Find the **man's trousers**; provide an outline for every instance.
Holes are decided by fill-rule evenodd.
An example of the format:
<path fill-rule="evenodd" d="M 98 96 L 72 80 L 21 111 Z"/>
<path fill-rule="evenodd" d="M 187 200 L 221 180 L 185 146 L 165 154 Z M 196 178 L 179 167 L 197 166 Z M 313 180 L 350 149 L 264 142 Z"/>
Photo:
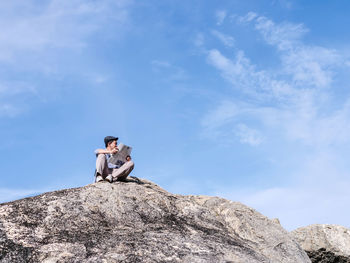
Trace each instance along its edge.
<path fill-rule="evenodd" d="M 134 167 L 134 162 L 131 160 L 126 162 L 119 168 L 108 168 L 107 160 L 105 154 L 98 154 L 96 161 L 96 172 L 100 174 L 103 178 L 104 179 L 109 175 L 111 174 L 114 181 L 127 179 L 125 178 L 130 174 Z"/>

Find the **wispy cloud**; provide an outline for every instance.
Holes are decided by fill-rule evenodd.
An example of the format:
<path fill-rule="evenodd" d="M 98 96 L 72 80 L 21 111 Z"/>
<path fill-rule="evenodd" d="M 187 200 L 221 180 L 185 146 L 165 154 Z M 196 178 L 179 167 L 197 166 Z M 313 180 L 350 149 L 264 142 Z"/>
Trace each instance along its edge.
<path fill-rule="evenodd" d="M 33 86 L 32 85 L 22 81 L 13 81 L 11 82 L 0 82 L 0 99 L 6 97 L 17 96 L 15 95 L 26 93 L 34 94 L 37 93 L 37 89 Z"/>
<path fill-rule="evenodd" d="M 265 17 L 260 16 L 255 19 L 255 28 L 264 38 L 267 43 L 277 48 L 281 53 L 281 59 L 286 73 L 292 75 L 294 80 L 295 81 L 302 85 L 309 85 L 321 87 L 331 84 L 332 78 L 332 68 L 342 61 L 336 50 L 317 46 L 304 45 L 301 39 L 308 31 L 303 24 L 297 24 L 287 23 L 277 24 Z"/>
<path fill-rule="evenodd" d="M 244 16 L 237 17 L 237 23 L 253 23 L 255 28 L 261 35 L 267 44 L 274 46 L 280 53 L 280 58 L 282 62 L 284 72 L 292 77 L 296 84 L 303 85 L 307 85 L 323 87 L 331 84 L 333 73 L 332 68 L 343 62 L 342 61 L 341 57 L 336 50 L 317 46 L 307 45 L 303 43 L 302 38 L 309 30 L 301 23 L 297 24 L 286 22 L 278 24 L 271 20 L 263 16 L 258 16 L 255 12 L 251 12 Z"/>
<path fill-rule="evenodd" d="M 161 73 L 162 75 L 161 79 L 163 80 L 170 81 L 182 81 L 186 79 L 188 77 L 184 69 L 178 66 L 174 65 L 167 61 L 157 60 L 152 60 L 151 63 L 153 72 L 157 74 Z"/>
<path fill-rule="evenodd" d="M 285 0 L 276 0 L 272 1 L 272 3 L 273 5 L 278 4 L 283 7 L 289 9 L 291 9 L 293 7 L 293 3 L 291 1 Z"/>
<path fill-rule="evenodd" d="M 235 88 L 245 93 L 250 94 L 260 99 L 264 97 L 267 98 L 283 99 L 286 95 L 291 95 L 295 90 L 287 83 L 283 80 L 274 79 L 269 73 L 263 70 L 256 70 L 256 66 L 251 63 L 242 50 L 238 51 L 234 59 L 230 59 L 226 57 L 217 49 L 213 49 L 208 52 L 208 62 L 217 68 L 221 72 L 222 76 L 230 82 L 233 86 Z"/>
<path fill-rule="evenodd" d="M 320 153 L 307 160 L 307 162 L 302 162 L 302 166 L 297 166 L 298 170 L 293 170 L 294 175 L 297 179 L 291 185 L 279 186 L 261 189 L 255 187 L 237 190 L 222 189 L 213 195 L 220 194 L 230 199 L 242 202 L 258 210 L 258 211 L 271 218 L 279 218 L 282 225 L 288 230 L 292 230 L 298 227 L 316 223 L 321 224 L 337 224 L 349 227 L 350 212 L 347 208 L 350 201 L 348 190 L 350 186 L 349 178 L 349 173 L 339 168 L 339 157 L 331 153 Z M 287 170 L 283 176 L 289 175 Z"/>
<path fill-rule="evenodd" d="M 254 12 L 250 12 L 244 16 L 234 16 L 232 17 L 237 17 L 237 21 L 240 23 L 248 23 L 255 19 L 258 15 Z"/>
<path fill-rule="evenodd" d="M 247 126 L 247 125 L 241 123 L 236 126 L 235 132 L 239 139 L 241 143 L 248 144 L 252 146 L 256 146 L 260 144 L 263 140 L 262 135 L 261 137 L 260 132 Z"/>
<path fill-rule="evenodd" d="M 227 35 L 215 30 L 213 30 L 211 31 L 213 35 L 219 39 L 225 46 L 229 47 L 233 47 L 234 45 L 234 38 L 228 35 Z"/>
<path fill-rule="evenodd" d="M 197 33 L 194 38 L 194 42 L 193 40 L 195 46 L 199 48 L 201 48 L 204 44 L 204 35 L 201 33 Z"/>
<path fill-rule="evenodd" d="M 154 60 L 152 61 L 151 62 L 151 63 L 153 67 L 154 70 L 156 70 L 160 68 L 169 68 L 173 66 L 169 63 L 170 62 L 158 60 Z"/>
<path fill-rule="evenodd" d="M 300 40 L 309 30 L 302 24 L 297 24 L 289 23 L 285 22 L 280 24 L 277 24 L 273 21 L 265 17 L 261 16 L 256 16 L 248 22 L 255 22 L 255 29 L 263 36 L 265 40 L 268 44 L 276 46 L 280 50 L 286 50 L 293 49 L 296 45 L 301 44 Z"/>
<path fill-rule="evenodd" d="M 282 66 L 281 70 L 273 72 L 259 69 L 247 58 L 242 50 L 238 50 L 234 58 L 228 58 L 216 49 L 208 50 L 207 61 L 220 71 L 222 76 L 231 83 L 234 89 L 245 94 L 246 102 L 238 113 L 235 107 L 227 107 L 227 102 L 221 103 L 214 112 L 218 116 L 229 116 L 231 110 L 236 119 L 244 113 L 250 112 L 252 117 L 260 120 L 264 125 L 265 132 L 269 133 L 269 129 L 279 129 L 281 136 L 291 140 L 300 140 L 307 144 L 327 145 L 341 141 L 349 141 L 350 137 L 341 132 L 348 129 L 348 101 L 331 112 L 327 110 L 332 103 L 330 94 L 331 90 L 324 90 L 325 86 L 329 87 L 333 81 L 334 69 L 341 64 L 340 57 L 337 51 L 321 47 L 304 45 L 301 38 L 308 31 L 303 25 L 290 23 L 276 24 L 272 21 L 264 17 L 260 17 L 254 13 L 249 13 L 245 21 L 255 21 L 255 29 L 262 34 L 266 42 L 276 48 L 280 54 Z M 206 131 L 227 124 L 227 120 L 223 120 L 219 117 L 214 121 L 201 121 Z M 204 120 L 212 119 L 212 112 L 205 116 Z M 271 104 L 269 108 L 263 105 L 267 103 Z M 236 130 L 232 134 L 240 134 Z M 250 104 L 253 98 L 255 104 Z"/>
<path fill-rule="evenodd" d="M 104 1 L 84 1 L 80 0 L 64 1 L 53 0 L 44 2 L 39 6 L 36 1 L 21 1 L 15 0 L 8 3 L 1 2 L 0 7 L 0 28 L 1 32 L 0 39 L 0 60 L 13 60 L 23 52 L 41 52 L 48 49 L 63 48 L 76 48 L 80 49 L 86 45 L 85 39 L 94 32 L 95 32 L 108 21 L 114 20 L 115 24 L 126 22 L 127 16 L 127 12 L 125 8 L 129 2 L 125 0 L 117 1 L 102 0 Z"/>
<path fill-rule="evenodd" d="M 0 6 L 0 65 L 5 73 L 0 81 L 0 116 L 4 117 L 9 116 L 13 117 L 26 110 L 24 106 L 30 104 L 29 95 L 38 97 L 46 87 L 36 84 L 37 79 L 50 77 L 52 82 L 56 75 L 59 79 L 63 79 L 66 74 L 72 74 L 72 72 L 66 73 L 68 65 L 72 65 L 72 57 L 81 53 L 87 48 L 93 35 L 103 31 L 99 38 L 106 38 L 110 39 L 117 38 L 121 33 L 128 20 L 128 11 L 130 0 L 104 0 L 100 1 L 66 0 L 50 0 L 39 3 L 33 0 L 25 1 L 15 0 L 13 1 L 1 1 Z M 31 75 L 35 74 L 37 78 L 24 80 L 23 76 Z M 100 83 L 106 80 L 101 78 L 95 78 L 90 81 Z M 79 64 L 79 59 L 73 62 Z"/>
<path fill-rule="evenodd" d="M 15 117 L 19 114 L 21 113 L 21 109 L 20 109 L 15 106 L 11 104 L 8 104 L 4 103 L 0 105 L 0 117 L 4 116 L 5 117 Z"/>
<path fill-rule="evenodd" d="M 0 117 L 15 117 L 22 113 L 26 106 L 22 104 L 24 99 L 37 96 L 37 91 L 36 87 L 23 81 L 5 81 L 0 83 Z M 20 98 L 20 102 L 17 102 L 19 97 Z"/>
<path fill-rule="evenodd" d="M 229 122 L 241 112 L 237 105 L 236 104 L 230 101 L 223 101 L 218 107 L 210 112 L 202 119 L 201 124 L 204 126 L 209 127 L 216 128 L 224 124 Z"/>
<path fill-rule="evenodd" d="M 203 135 L 220 143 L 225 139 L 226 143 L 237 142 L 262 148 L 266 159 L 275 159 L 275 165 L 283 161 L 283 170 L 278 170 L 278 177 L 282 176 L 286 181 L 285 185 L 271 183 L 272 186 L 263 188 L 256 186 L 241 191 L 227 190 L 226 197 L 244 202 L 271 217 L 280 217 L 283 225 L 290 229 L 309 223 L 336 223 L 347 225 L 350 216 L 346 208 L 350 200 L 346 191 L 350 185 L 349 172 L 350 167 L 346 157 L 349 153 L 350 137 L 348 131 L 350 127 L 350 100 L 340 86 L 335 85 L 338 71 L 348 67 L 347 56 L 335 49 L 305 43 L 304 37 L 309 31 L 304 25 L 286 22 L 276 23 L 270 19 L 252 12 L 242 17 L 235 17 L 240 26 L 252 26 L 258 34 L 257 39 L 274 48 L 281 65 L 275 69 L 266 69 L 253 63 L 242 50 L 236 50 L 232 58 L 226 55 L 217 48 L 213 48 L 207 52 L 207 62 L 218 70 L 223 78 L 232 85 L 235 96 L 228 94 L 205 114 L 201 121 Z M 285 151 L 288 146 L 288 159 L 281 159 L 280 153 Z M 221 189 L 221 193 L 226 191 Z"/>
<path fill-rule="evenodd" d="M 224 21 L 227 15 L 227 12 L 224 10 L 218 10 L 215 14 L 217 21 L 217 25 L 221 25 Z"/>

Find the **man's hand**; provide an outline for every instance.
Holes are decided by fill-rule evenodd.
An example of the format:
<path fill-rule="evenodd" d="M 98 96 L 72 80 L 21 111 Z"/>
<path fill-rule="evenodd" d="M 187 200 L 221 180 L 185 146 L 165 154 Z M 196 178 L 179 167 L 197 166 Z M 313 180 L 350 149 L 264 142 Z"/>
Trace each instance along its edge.
<path fill-rule="evenodd" d="M 117 153 L 119 150 L 118 148 L 115 148 L 111 150 L 110 153 L 113 154 Z"/>

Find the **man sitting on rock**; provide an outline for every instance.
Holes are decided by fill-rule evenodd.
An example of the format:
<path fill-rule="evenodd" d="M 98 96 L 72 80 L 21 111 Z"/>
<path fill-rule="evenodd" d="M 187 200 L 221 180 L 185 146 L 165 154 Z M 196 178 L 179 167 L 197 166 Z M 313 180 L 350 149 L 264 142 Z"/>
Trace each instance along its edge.
<path fill-rule="evenodd" d="M 118 151 L 117 143 L 118 137 L 108 136 L 104 138 L 105 149 L 99 149 L 95 150 L 96 158 L 97 156 L 96 163 L 95 182 L 99 182 L 105 180 L 109 182 L 120 181 L 124 181 L 126 178 L 134 168 L 134 163 L 129 155 L 128 157 L 127 155 L 126 162 L 120 165 L 116 165 L 108 162 L 108 161 L 112 154 L 116 154 L 119 150 Z"/>

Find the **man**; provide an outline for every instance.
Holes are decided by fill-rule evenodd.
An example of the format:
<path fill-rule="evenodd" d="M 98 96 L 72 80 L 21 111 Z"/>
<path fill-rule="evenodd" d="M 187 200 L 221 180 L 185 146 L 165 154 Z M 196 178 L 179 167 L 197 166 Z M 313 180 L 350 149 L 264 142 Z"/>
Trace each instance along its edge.
<path fill-rule="evenodd" d="M 134 163 L 131 158 L 126 158 L 126 162 L 120 166 L 113 164 L 109 163 L 108 161 L 111 156 L 119 151 L 117 145 L 118 137 L 108 136 L 104 138 L 105 149 L 98 149 L 94 151 L 97 157 L 96 162 L 96 171 L 95 176 L 96 174 L 95 182 L 99 182 L 105 180 L 111 183 L 115 181 L 122 181 L 126 179 L 126 178 L 134 168 Z"/>

